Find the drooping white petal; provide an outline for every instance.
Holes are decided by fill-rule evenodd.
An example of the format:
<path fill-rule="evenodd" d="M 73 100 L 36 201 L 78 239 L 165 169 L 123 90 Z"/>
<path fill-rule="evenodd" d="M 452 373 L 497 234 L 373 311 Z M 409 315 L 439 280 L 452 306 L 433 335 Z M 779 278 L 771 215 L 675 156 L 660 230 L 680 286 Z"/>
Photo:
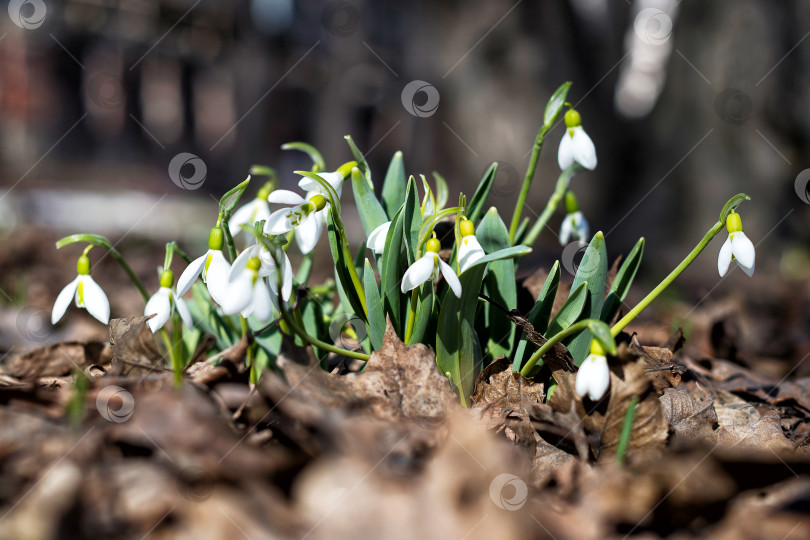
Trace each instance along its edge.
<path fill-rule="evenodd" d="M 296 242 L 302 254 L 307 254 L 311 252 L 317 244 L 321 231 L 321 225 L 322 221 L 318 213 L 309 216 L 302 221 L 296 228 L 295 236 Z"/>
<path fill-rule="evenodd" d="M 240 313 L 244 310 L 249 307 L 253 299 L 252 295 L 253 289 L 252 277 L 253 271 L 246 270 L 234 278 L 234 280 L 228 283 L 227 294 L 219 304 L 226 315 L 234 315 Z"/>
<path fill-rule="evenodd" d="M 597 166 L 597 158 L 594 144 L 581 125 L 573 128 L 572 144 L 571 149 L 574 160 L 587 169 L 592 170 Z"/>
<path fill-rule="evenodd" d="M 229 229 L 232 235 L 235 235 L 241 231 L 241 225 L 253 226 L 258 221 L 267 220 L 270 214 L 268 204 L 266 200 L 256 198 L 239 208 L 232 216 L 229 222 Z"/>
<path fill-rule="evenodd" d="M 173 295 L 176 308 L 183 322 L 187 329 L 192 330 L 193 328 L 193 319 L 189 309 L 186 304 L 185 301 L 174 293 L 172 293 Z"/>
<path fill-rule="evenodd" d="M 270 235 L 276 235 L 285 234 L 293 229 L 294 225 L 292 223 L 293 212 L 300 208 L 300 206 L 296 206 L 291 208 L 284 208 L 271 213 L 266 222 L 264 228 L 264 233 Z"/>
<path fill-rule="evenodd" d="M 104 324 L 108 324 L 110 315 L 110 307 L 108 299 L 106 295 L 98 284 L 94 281 L 90 275 L 79 276 L 79 280 L 83 285 L 83 294 L 84 306 L 92 316 Z"/>
<path fill-rule="evenodd" d="M 52 311 L 51 323 L 56 324 L 65 314 L 66 310 L 74 296 L 78 285 L 79 277 L 77 276 L 74 280 L 67 284 L 58 295 L 54 304 Z"/>
<path fill-rule="evenodd" d="M 169 319 L 171 314 L 171 290 L 162 286 L 156 293 L 152 295 L 146 304 L 144 311 L 144 316 L 155 315 L 146 322 L 151 331 L 155 333 L 164 326 Z"/>
<path fill-rule="evenodd" d="M 233 281 L 235 277 L 246 270 L 249 259 L 257 255 L 258 251 L 258 245 L 253 245 L 242 251 L 233 262 L 230 268 L 228 279 L 228 281 Z"/>
<path fill-rule="evenodd" d="M 183 296 L 191 287 L 201 273 L 207 257 L 207 251 L 205 254 L 192 261 L 183 272 L 177 282 L 177 292 L 178 296 Z"/>
<path fill-rule="evenodd" d="M 457 298 L 460 298 L 462 293 L 462 288 L 459 279 L 454 270 L 439 257 L 437 256 L 440 271 Z"/>
<path fill-rule="evenodd" d="M 392 222 L 389 221 L 378 226 L 369 234 L 367 246 L 378 255 L 383 254 L 387 236 Z"/>
<path fill-rule="evenodd" d="M 572 165 L 574 160 L 572 146 L 572 138 L 569 133 L 569 129 L 566 129 L 561 140 L 558 150 L 558 164 L 561 170 L 565 170 Z"/>
<path fill-rule="evenodd" d="M 731 241 L 732 254 L 740 267 L 750 278 L 753 274 L 755 265 L 755 249 L 753 244 L 742 231 L 733 233 Z"/>
<path fill-rule="evenodd" d="M 575 388 L 578 395 L 582 397 L 586 395 L 593 401 L 598 401 L 604 396 L 609 386 L 610 380 L 610 375 L 606 357 L 601 355 L 590 354 L 583 362 L 579 369 L 576 377 Z"/>
<path fill-rule="evenodd" d="M 299 205 L 305 202 L 305 199 L 298 193 L 288 190 L 279 189 L 270 193 L 267 199 L 269 203 L 289 205 L 292 206 Z"/>
<path fill-rule="evenodd" d="M 436 265 L 436 261 L 441 259 L 434 252 L 428 252 L 417 260 L 408 268 L 403 276 L 401 287 L 401 292 L 404 293 L 411 290 L 432 279 Z"/>
<path fill-rule="evenodd" d="M 573 221 L 571 218 L 571 214 L 567 214 L 563 220 L 561 226 L 559 236 L 559 240 L 560 244 L 564 246 L 567 245 L 571 237 L 573 229 Z"/>
<path fill-rule="evenodd" d="M 729 236 L 722 246 L 719 253 L 718 260 L 718 268 L 719 274 L 722 278 L 726 274 L 732 259 L 732 246 L 731 237 Z"/>
<path fill-rule="evenodd" d="M 331 186 L 337 193 L 340 198 L 342 191 L 343 175 L 339 172 L 322 172 L 317 174 Z M 324 196 L 328 195 L 325 190 L 318 182 L 311 178 L 307 177 L 303 177 L 299 182 L 299 187 L 303 190 L 309 192 L 316 192 Z"/>
<path fill-rule="evenodd" d="M 458 253 L 459 257 L 459 268 L 461 274 L 468 269 L 473 263 L 485 256 L 485 252 L 474 235 L 469 235 L 462 238 Z"/>
<path fill-rule="evenodd" d="M 208 265 L 207 269 L 203 269 L 202 275 L 211 296 L 214 301 L 221 305 L 228 295 L 228 282 L 230 267 L 221 250 L 209 250 L 211 257 L 210 263 Z"/>
<path fill-rule="evenodd" d="M 282 252 L 284 261 L 284 264 L 282 268 L 282 297 L 284 301 L 289 301 L 292 293 L 293 285 L 293 271 L 291 263 L 286 254 Z"/>
<path fill-rule="evenodd" d="M 576 221 L 575 226 L 577 233 L 579 239 L 587 242 L 590 237 L 590 230 L 588 221 L 585 218 L 581 211 L 576 211 Z"/>
<path fill-rule="evenodd" d="M 274 311 L 269 291 L 263 279 L 257 279 L 253 289 L 252 310 L 252 315 L 260 321 L 265 322 L 269 321 L 272 316 Z"/>

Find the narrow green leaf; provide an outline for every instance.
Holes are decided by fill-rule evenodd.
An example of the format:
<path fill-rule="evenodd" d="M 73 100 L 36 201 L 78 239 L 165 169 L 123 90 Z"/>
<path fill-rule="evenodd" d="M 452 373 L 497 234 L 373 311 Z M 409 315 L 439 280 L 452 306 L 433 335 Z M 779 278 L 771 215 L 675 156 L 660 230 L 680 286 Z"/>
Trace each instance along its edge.
<path fill-rule="evenodd" d="M 449 190 L 448 185 L 444 177 L 437 172 L 433 171 L 433 176 L 436 182 L 436 202 L 437 204 L 436 211 L 443 209 L 449 200 Z"/>
<path fill-rule="evenodd" d="M 366 179 L 369 188 L 373 191 L 374 189 L 370 168 L 364 156 L 354 142 L 350 134 L 343 137 L 349 145 L 352 153 Z"/>
<path fill-rule="evenodd" d="M 488 302 L 483 304 L 479 314 L 477 327 L 484 353 L 493 359 L 510 353 L 514 343 L 515 326 L 501 309 Z M 484 292 L 493 301 L 509 310 L 517 308 L 517 296 L 514 260 L 506 259 L 490 263 L 484 283 Z M 487 211 L 475 231 L 475 235 L 485 252 L 491 253 L 510 247 L 508 229 L 498 214 L 497 209 L 493 207 Z"/>
<path fill-rule="evenodd" d="M 80 234 L 75 234 L 64 237 L 56 242 L 56 248 L 58 249 L 74 243 L 87 243 L 99 247 L 103 247 L 106 249 L 110 249 L 113 247 L 109 240 L 105 237 L 97 234 L 82 233 Z"/>
<path fill-rule="evenodd" d="M 351 182 L 359 215 L 365 232 L 367 236 L 378 226 L 388 221 L 387 215 L 373 192 L 368 185 L 359 169 L 356 166 L 351 173 Z"/>
<path fill-rule="evenodd" d="M 319 151 L 313 146 L 307 143 L 301 142 L 292 142 L 281 145 L 282 150 L 298 150 L 306 153 L 310 158 L 316 168 L 316 172 L 322 172 L 326 171 L 325 161 Z"/>
<path fill-rule="evenodd" d="M 355 289 L 351 276 L 348 265 L 355 263 L 351 260 L 345 260 L 340 244 L 341 240 L 332 215 L 331 212 L 327 214 L 327 229 L 330 248 L 332 255 L 339 284 L 341 285 L 353 312 L 358 314 L 362 319 L 364 312 L 363 305 Z"/>
<path fill-rule="evenodd" d="M 378 350 L 382 346 L 383 338 L 385 331 L 385 317 L 377 283 L 373 270 L 367 258 L 364 264 L 364 270 L 363 274 L 366 303 L 369 315 L 368 325 L 371 338 L 371 342 L 374 350 Z"/>
<path fill-rule="evenodd" d="M 602 307 L 605 296 L 606 278 L 608 269 L 606 248 L 603 233 L 600 231 L 595 234 L 588 247 L 579 265 L 572 287 L 576 287 L 581 283 L 588 282 L 589 298 L 588 303 L 582 314 L 581 319 L 598 319 L 601 314 Z M 589 353 L 591 337 L 588 331 L 582 331 L 575 337 L 564 342 L 568 348 L 575 362 L 578 366 Z"/>
<path fill-rule="evenodd" d="M 493 162 L 483 176 L 467 207 L 466 213 L 466 217 L 476 225 L 485 207 L 487 199 L 494 183 L 497 174 L 498 162 Z"/>
<path fill-rule="evenodd" d="M 570 82 L 565 82 L 553 93 L 546 106 L 544 114 L 544 126 L 550 128 L 556 121 L 564 105 L 569 90 L 572 83 Z"/>
<path fill-rule="evenodd" d="M 745 201 L 750 200 L 750 196 L 744 193 L 740 193 L 731 198 L 724 206 L 721 212 L 719 220 L 721 223 L 725 224 L 729 214 L 735 211 L 740 204 Z"/>
<path fill-rule="evenodd" d="M 466 407 L 468 398 L 472 393 L 475 380 L 481 368 L 476 362 L 475 347 L 475 333 L 474 324 L 479 293 L 482 285 L 485 265 L 480 265 L 472 268 L 460 276 L 463 294 L 461 300 L 448 290 L 441 304 L 437 328 L 436 347 L 436 360 L 440 372 L 448 376 L 453 385 L 459 393 L 461 404 Z"/>
<path fill-rule="evenodd" d="M 555 335 L 575 322 L 579 320 L 588 297 L 587 281 L 579 284 L 576 288 L 573 288 L 568 298 L 552 319 L 544 335 L 547 337 Z"/>
<path fill-rule="evenodd" d="M 426 334 L 432 319 L 434 308 L 434 300 L 435 296 L 433 286 L 431 283 L 421 285 L 419 300 L 417 306 L 416 316 L 411 336 L 407 343 L 408 345 L 422 342 Z"/>
<path fill-rule="evenodd" d="M 626 296 L 639 268 L 643 254 L 645 242 L 643 236 L 637 242 L 622 264 L 613 282 L 609 293 L 602 308 L 600 319 L 609 324 L 615 316 Z"/>
<path fill-rule="evenodd" d="M 545 334 L 548 327 L 550 314 L 553 306 L 559 284 L 561 274 L 559 261 L 556 261 L 548 275 L 534 305 L 529 313 L 527 320 L 539 334 Z M 519 371 L 530 356 L 526 350 L 534 350 L 533 346 L 530 347 L 528 341 L 525 336 L 521 336 L 515 351 L 513 362 L 513 371 Z"/>
<path fill-rule="evenodd" d="M 246 180 L 236 186 L 224 194 L 220 200 L 219 205 L 219 213 L 229 213 L 233 211 L 251 179 L 249 175 Z"/>
<path fill-rule="evenodd" d="M 382 187 L 382 205 L 389 219 L 393 217 L 397 210 L 401 207 L 405 200 L 406 188 L 406 175 L 402 151 L 397 151 L 394 155 L 389 165 Z"/>
<path fill-rule="evenodd" d="M 405 204 L 403 215 L 403 230 L 408 258 L 408 263 L 413 264 L 417 257 L 416 256 L 419 239 L 419 233 L 422 226 L 422 218 L 416 183 L 412 175 L 408 181 Z"/>
<path fill-rule="evenodd" d="M 533 250 L 527 246 L 519 245 L 504 249 L 486 255 L 468 267 L 465 273 L 476 267 L 485 265 L 489 263 L 501 260 L 511 259 L 523 256 L 529 253 Z"/>
<path fill-rule="evenodd" d="M 407 260 L 403 244 L 404 243 L 403 224 L 404 204 L 394 217 L 386 239 L 386 247 L 382 258 L 381 281 L 381 295 L 385 314 L 389 316 L 398 335 L 402 336 L 404 332 L 401 315 L 402 295 L 400 290 L 402 277 L 404 273 Z"/>

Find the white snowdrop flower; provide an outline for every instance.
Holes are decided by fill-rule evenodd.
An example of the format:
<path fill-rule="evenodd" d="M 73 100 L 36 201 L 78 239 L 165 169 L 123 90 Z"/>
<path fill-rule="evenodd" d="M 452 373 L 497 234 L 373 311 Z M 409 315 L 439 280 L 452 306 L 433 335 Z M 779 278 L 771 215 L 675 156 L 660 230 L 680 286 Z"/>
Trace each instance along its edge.
<path fill-rule="evenodd" d="M 473 224 L 470 220 L 464 219 L 459 223 L 459 228 L 461 239 L 461 244 L 458 250 L 459 270 L 460 274 L 464 272 L 477 261 L 486 255 L 478 240 L 474 235 L 474 228 Z"/>
<path fill-rule="evenodd" d="M 368 248 L 374 251 L 378 255 L 383 254 L 387 237 L 391 225 L 390 221 L 382 224 L 377 227 L 369 234 L 367 244 Z"/>
<path fill-rule="evenodd" d="M 155 333 L 164 326 L 171 316 L 175 308 L 175 306 L 185 326 L 190 330 L 193 328 L 193 322 L 191 314 L 186 304 L 177 294 L 172 288 L 174 279 L 172 271 L 167 269 L 161 274 L 159 290 L 147 301 L 144 311 L 145 316 L 155 315 L 146 322 L 153 333 Z"/>
<path fill-rule="evenodd" d="M 258 258 L 260 262 L 258 273 L 260 278 L 266 278 L 272 301 L 275 306 L 279 305 L 277 300 L 280 280 L 281 297 L 284 302 L 289 301 L 292 294 L 294 276 L 292 266 L 287 255 L 280 247 L 275 250 L 275 255 L 263 246 L 254 244 L 242 252 L 235 260 L 231 268 L 231 277 L 243 272 L 251 259 Z M 277 260 L 281 265 L 280 269 Z"/>
<path fill-rule="evenodd" d="M 270 291 L 264 279 L 260 275 L 260 270 L 262 266 L 262 262 L 258 256 L 245 259 L 244 264 L 234 265 L 231 269 L 229 277 L 229 293 L 227 299 L 221 305 L 224 313 L 228 315 L 240 314 L 246 318 L 252 315 L 262 322 L 270 320 L 274 312 Z"/>
<path fill-rule="evenodd" d="M 271 191 L 267 184 L 259 190 L 255 199 L 247 203 L 234 212 L 229 222 L 229 230 L 232 236 L 236 236 L 241 230 L 242 232 L 241 225 L 253 226 L 256 222 L 265 221 L 269 218 L 270 214 L 269 204 L 267 199 Z"/>
<path fill-rule="evenodd" d="M 434 237 L 427 241 L 425 255 L 416 260 L 406 271 L 403 277 L 401 287 L 401 292 L 405 293 L 429 281 L 435 282 L 439 278 L 440 272 L 458 299 L 462 293 L 461 284 L 456 274 L 451 267 L 444 262 L 439 256 L 439 252 L 441 247 L 439 240 Z"/>
<path fill-rule="evenodd" d="M 227 285 L 230 266 L 222 251 L 224 243 L 224 235 L 222 229 L 218 226 L 214 226 L 209 233 L 209 250 L 200 257 L 194 260 L 188 265 L 179 278 L 177 286 L 177 295 L 182 296 L 189 290 L 199 276 L 205 282 L 212 299 L 221 306 L 228 294 Z"/>
<path fill-rule="evenodd" d="M 575 161 L 585 168 L 592 170 L 597 166 L 597 158 L 594 144 L 581 125 L 581 118 L 579 113 L 573 109 L 569 109 L 565 114 L 564 119 L 566 126 L 566 130 L 560 143 L 558 151 L 558 163 L 561 169 L 565 170 L 571 166 Z"/>
<path fill-rule="evenodd" d="M 589 356 L 583 362 L 579 368 L 576 376 L 575 387 L 576 393 L 581 397 L 587 396 L 593 401 L 598 401 L 604 396 L 608 389 L 610 382 L 610 374 L 604 349 L 594 340 L 591 345 Z"/>
<path fill-rule="evenodd" d="M 735 261 L 738 265 L 748 276 L 752 276 L 755 268 L 755 248 L 753 244 L 744 233 L 740 216 L 736 213 L 730 213 L 727 218 L 726 225 L 729 236 L 721 248 L 719 253 L 718 262 L 718 270 L 721 277 L 725 275 L 731 262 Z"/>
<path fill-rule="evenodd" d="M 326 221 L 326 214 L 328 202 L 324 195 L 316 194 L 312 195 L 308 200 L 295 193 L 285 190 L 275 190 L 267 199 L 272 203 L 291 204 L 292 206 L 278 210 L 272 213 L 265 224 L 264 233 L 271 235 L 280 235 L 295 230 L 295 239 L 300 251 L 304 254 L 311 253 L 318 241 Z"/>
<path fill-rule="evenodd" d="M 72 298 L 77 307 L 86 309 L 92 316 L 104 324 L 108 324 L 110 316 L 110 306 L 107 296 L 98 284 L 90 277 L 90 261 L 85 253 L 79 257 L 77 264 L 77 277 L 63 288 L 57 297 L 53 307 L 51 321 L 53 325 L 62 319 Z"/>
<path fill-rule="evenodd" d="M 564 246 L 568 244 L 572 237 L 582 241 L 588 241 L 590 234 L 589 224 L 580 210 L 573 192 L 569 191 L 566 193 L 565 204 L 566 215 L 561 225 L 559 237 L 560 244 Z"/>

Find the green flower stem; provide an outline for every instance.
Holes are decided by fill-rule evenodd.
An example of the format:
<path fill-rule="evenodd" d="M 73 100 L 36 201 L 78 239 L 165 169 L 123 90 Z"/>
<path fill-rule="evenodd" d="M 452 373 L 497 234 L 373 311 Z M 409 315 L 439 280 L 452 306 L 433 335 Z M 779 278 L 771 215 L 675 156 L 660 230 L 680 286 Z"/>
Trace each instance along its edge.
<path fill-rule="evenodd" d="M 622 465 L 628 448 L 631 435 L 636 410 L 639 399 L 638 396 L 633 396 L 630 401 L 624 420 L 616 453 L 616 460 L 619 465 Z"/>
<path fill-rule="evenodd" d="M 514 240 L 520 221 L 523 208 L 530 189 L 544 141 L 544 139 L 549 130 L 551 125 L 544 124 L 539 130 L 536 137 L 528 167 L 524 179 L 523 183 L 512 218 L 509 234 L 510 245 L 514 245 Z"/>
<path fill-rule="evenodd" d="M 174 381 L 175 387 L 179 388 L 182 384 L 182 374 L 183 366 L 175 350 L 174 345 L 168 331 L 164 327 L 159 331 L 163 340 L 169 355 L 172 368 L 174 375 Z"/>
<path fill-rule="evenodd" d="M 418 292 L 420 288 L 416 286 L 412 291 L 410 302 L 408 320 L 407 320 L 404 343 L 407 344 L 409 343 L 413 332 L 413 328 L 415 323 L 417 303 L 418 301 Z"/>
<path fill-rule="evenodd" d="M 312 346 L 344 356 L 361 360 L 367 361 L 371 357 L 366 354 L 340 348 L 321 341 L 316 338 L 309 335 L 299 327 L 287 311 L 283 304 L 281 304 L 281 315 L 288 328 L 301 337 L 306 342 Z"/>
<path fill-rule="evenodd" d="M 590 319 L 585 319 L 571 325 L 548 339 L 529 359 L 519 373 L 525 377 L 529 375 L 539 360 L 547 353 L 551 350 L 553 346 L 569 336 L 577 333 L 587 328 L 594 321 Z"/>
<path fill-rule="evenodd" d="M 574 163 L 571 167 L 562 172 L 558 178 L 556 186 L 543 211 L 529 231 L 524 236 L 521 243 L 525 245 L 531 246 L 547 224 L 562 200 L 569 186 L 571 179 L 578 168 L 578 164 Z"/>
<path fill-rule="evenodd" d="M 220 226 L 223 232 L 229 255 L 231 264 L 236 259 L 237 255 L 234 240 L 230 232 L 229 223 L 228 223 L 230 216 L 226 215 L 220 214 L 217 224 Z"/>
<path fill-rule="evenodd" d="M 365 320 L 368 321 L 368 311 L 366 301 L 364 288 L 355 268 L 353 261 L 354 260 L 349 249 L 348 242 L 343 231 L 341 225 L 341 235 L 343 239 L 341 242 L 342 246 L 342 250 L 345 258 L 352 282 L 360 302 L 363 309 Z"/>
<path fill-rule="evenodd" d="M 642 300 L 611 328 L 611 334 L 614 338 L 655 299 L 692 263 L 708 244 L 724 227 L 724 222 L 718 221 L 712 228 L 708 230 L 702 239 L 678 266 L 657 286 Z"/>

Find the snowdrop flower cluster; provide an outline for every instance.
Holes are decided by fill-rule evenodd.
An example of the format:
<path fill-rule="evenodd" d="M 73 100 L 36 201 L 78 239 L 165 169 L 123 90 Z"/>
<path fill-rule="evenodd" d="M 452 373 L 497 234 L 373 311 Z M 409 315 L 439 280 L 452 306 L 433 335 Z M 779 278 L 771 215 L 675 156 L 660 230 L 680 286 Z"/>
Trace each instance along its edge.
<path fill-rule="evenodd" d="M 729 234 L 727 239 L 720 249 L 718 261 L 718 270 L 721 277 L 725 275 L 731 262 L 735 261 L 738 265 L 748 276 L 752 276 L 755 268 L 755 249 L 753 244 L 744 233 L 740 216 L 735 212 L 728 215 L 726 223 L 726 227 Z"/>
<path fill-rule="evenodd" d="M 79 258 L 77 262 L 77 277 L 63 288 L 57 297 L 52 310 L 51 323 L 55 324 L 62 319 L 72 298 L 77 307 L 86 309 L 92 316 L 104 324 L 108 324 L 110 316 L 110 305 L 106 294 L 90 275 L 90 262 L 86 250 Z"/>

